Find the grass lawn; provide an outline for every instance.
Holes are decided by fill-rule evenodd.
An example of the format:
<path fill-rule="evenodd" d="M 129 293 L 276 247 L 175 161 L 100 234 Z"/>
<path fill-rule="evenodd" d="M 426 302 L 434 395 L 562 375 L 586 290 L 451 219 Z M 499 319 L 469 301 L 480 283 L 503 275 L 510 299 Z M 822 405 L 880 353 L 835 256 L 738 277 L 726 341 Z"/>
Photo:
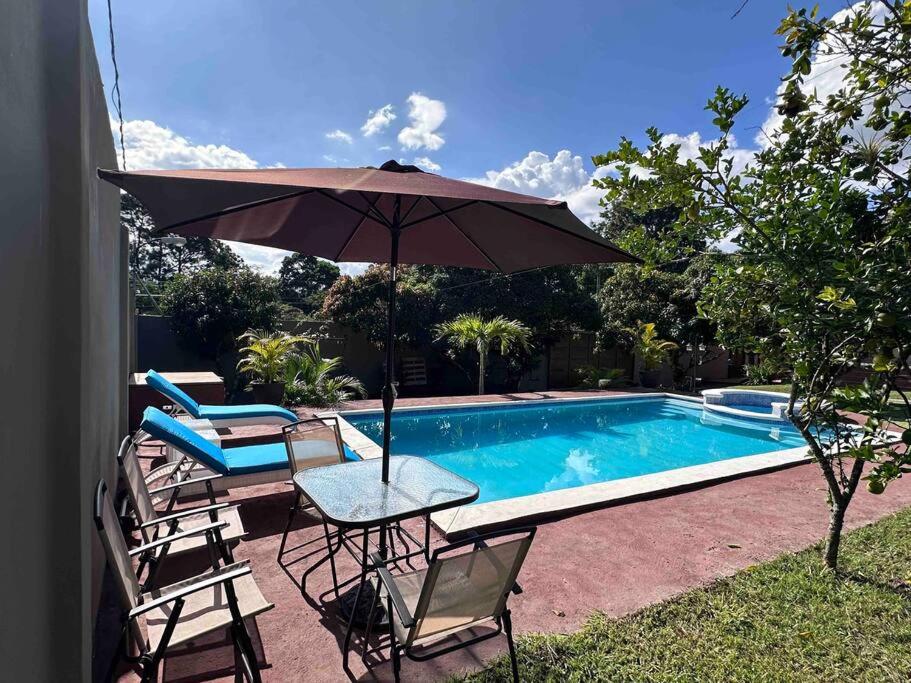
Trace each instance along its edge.
<path fill-rule="evenodd" d="M 819 546 L 746 569 L 733 577 L 617 620 L 596 613 L 579 632 L 569 635 L 525 635 L 517 642 L 522 681 L 782 681 L 911 681 L 911 526 L 911 508 L 871 525 L 846 535 L 842 551 L 842 574 L 836 576 L 822 569 Z M 510 681 L 508 658 L 499 658 L 485 670 L 460 681 Z"/>

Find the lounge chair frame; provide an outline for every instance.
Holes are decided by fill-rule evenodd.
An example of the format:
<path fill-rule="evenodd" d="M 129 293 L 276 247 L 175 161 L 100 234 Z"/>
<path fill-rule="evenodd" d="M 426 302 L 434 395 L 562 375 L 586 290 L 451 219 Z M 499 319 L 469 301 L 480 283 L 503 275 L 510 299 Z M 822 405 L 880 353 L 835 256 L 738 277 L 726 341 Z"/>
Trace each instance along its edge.
<path fill-rule="evenodd" d="M 231 475 L 216 472 L 173 443 L 166 442 L 167 447 L 180 455 L 172 463 L 191 461 L 195 464 L 183 481 L 180 495 L 197 495 L 202 493 L 223 492 L 231 488 L 240 488 L 265 484 L 271 484 L 287 481 L 291 476 L 288 468 L 278 469 L 246 474 Z M 155 438 L 141 430 L 137 430 L 134 440 L 137 445 Z"/>

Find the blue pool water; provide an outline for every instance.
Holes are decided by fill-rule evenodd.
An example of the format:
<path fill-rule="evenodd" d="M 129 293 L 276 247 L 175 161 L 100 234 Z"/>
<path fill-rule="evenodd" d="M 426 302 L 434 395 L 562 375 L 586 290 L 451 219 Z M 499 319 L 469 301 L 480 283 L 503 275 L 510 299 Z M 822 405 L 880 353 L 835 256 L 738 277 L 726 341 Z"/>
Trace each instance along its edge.
<path fill-rule="evenodd" d="M 448 408 L 393 412 L 392 453 L 423 456 L 475 482 L 481 491 L 478 503 L 568 488 L 793 447 L 806 443 L 791 426 L 778 427 L 752 420 L 705 413 L 700 404 L 667 398 L 655 399 L 635 398 L 489 407 Z M 346 420 L 376 443 L 382 444 L 382 412 L 345 415 Z"/>

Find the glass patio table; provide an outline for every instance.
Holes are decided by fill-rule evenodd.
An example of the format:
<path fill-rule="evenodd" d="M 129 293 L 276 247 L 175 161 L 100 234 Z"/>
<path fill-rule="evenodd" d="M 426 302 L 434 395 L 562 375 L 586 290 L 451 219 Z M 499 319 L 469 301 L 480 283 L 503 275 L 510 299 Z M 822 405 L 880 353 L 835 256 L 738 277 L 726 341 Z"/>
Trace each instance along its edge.
<path fill-rule="evenodd" d="M 361 595 L 372 566 L 369 559 L 368 537 L 370 529 L 379 529 L 379 551 L 381 558 L 386 556 L 388 526 L 410 518 L 427 517 L 429 537 L 429 515 L 433 512 L 471 503 L 479 497 L 479 489 L 476 484 L 424 458 L 402 455 L 390 457 L 389 483 L 383 483 L 381 479 L 382 462 L 379 458 L 306 469 L 295 474 L 292 480 L 328 523 L 343 530 L 360 529 L 364 532 L 360 559 L 361 569 L 348 620 L 343 655 L 346 670 L 351 636 Z"/>

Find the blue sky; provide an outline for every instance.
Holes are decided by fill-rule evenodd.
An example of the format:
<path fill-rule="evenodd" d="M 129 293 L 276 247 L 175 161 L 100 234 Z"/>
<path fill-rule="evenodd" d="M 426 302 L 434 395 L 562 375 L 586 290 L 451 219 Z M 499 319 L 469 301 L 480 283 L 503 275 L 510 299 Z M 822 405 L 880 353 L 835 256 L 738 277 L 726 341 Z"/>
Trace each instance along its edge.
<path fill-rule="evenodd" d="M 482 178 L 493 184 L 539 195 L 565 197 L 585 220 L 595 214 L 598 198 L 586 187 L 593 169 L 589 157 L 614 147 L 622 135 L 641 141 L 649 124 L 693 142 L 713 134 L 703 106 L 717 84 L 723 84 L 752 98 L 736 132 L 741 148 L 751 149 L 787 64 L 778 54 L 777 24 L 786 11 L 786 1 L 751 0 L 734 20 L 730 17 L 743 0 L 692 2 L 646 1 L 558 2 L 517 1 L 475 2 L 302 2 L 231 0 L 154 1 L 112 0 L 128 142 L 127 167 L 216 165 L 357 166 L 398 158 L 453 177 Z M 90 0 L 90 13 L 103 79 L 109 88 L 114 78 L 108 47 L 106 3 Z M 268 270 L 276 260 L 262 250 L 243 254 Z M 368 115 L 379 111 L 372 135 L 364 135 Z M 831 13 L 846 5 L 822 2 L 822 12 Z"/>

